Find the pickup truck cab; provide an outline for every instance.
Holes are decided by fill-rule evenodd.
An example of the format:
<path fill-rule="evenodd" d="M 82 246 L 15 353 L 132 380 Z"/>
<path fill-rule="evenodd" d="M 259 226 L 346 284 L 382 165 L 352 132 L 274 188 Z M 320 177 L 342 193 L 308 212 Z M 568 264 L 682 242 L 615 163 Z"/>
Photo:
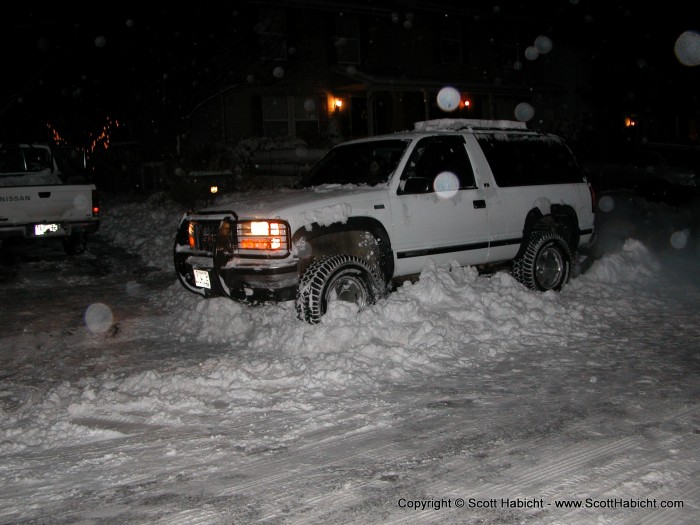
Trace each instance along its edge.
<path fill-rule="evenodd" d="M 65 251 L 70 254 L 82 253 L 86 247 L 86 235 L 97 231 L 99 227 L 99 209 L 97 189 L 94 184 L 73 182 L 61 172 L 49 146 L 42 144 L 0 144 L 0 240 L 16 238 L 26 239 L 61 238 Z"/>
<path fill-rule="evenodd" d="M 335 146 L 313 167 L 297 189 L 227 197 L 211 207 L 183 215 L 175 240 L 174 261 L 180 281 L 188 290 L 206 296 L 223 295 L 245 302 L 295 299 L 298 318 L 311 323 L 318 323 L 332 300 L 345 300 L 363 306 L 377 300 L 394 284 L 418 276 L 428 262 L 483 266 L 508 264 L 514 277 L 527 287 L 538 291 L 559 290 L 568 281 L 572 262 L 579 247 L 592 242 L 594 225 L 593 193 L 567 144 L 558 136 L 530 130 L 522 122 L 444 119 L 416 123 L 414 130 L 346 142 Z"/>

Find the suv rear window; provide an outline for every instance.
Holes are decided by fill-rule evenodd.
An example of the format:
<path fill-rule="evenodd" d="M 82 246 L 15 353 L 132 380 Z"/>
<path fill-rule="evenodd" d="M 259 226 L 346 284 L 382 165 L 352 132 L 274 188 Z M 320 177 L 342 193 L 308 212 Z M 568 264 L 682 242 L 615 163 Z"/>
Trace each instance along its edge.
<path fill-rule="evenodd" d="M 477 139 L 489 163 L 498 187 L 574 183 L 585 182 L 584 176 L 573 155 L 564 142 L 554 137 L 546 136 L 520 135 L 498 133 L 478 134 Z"/>

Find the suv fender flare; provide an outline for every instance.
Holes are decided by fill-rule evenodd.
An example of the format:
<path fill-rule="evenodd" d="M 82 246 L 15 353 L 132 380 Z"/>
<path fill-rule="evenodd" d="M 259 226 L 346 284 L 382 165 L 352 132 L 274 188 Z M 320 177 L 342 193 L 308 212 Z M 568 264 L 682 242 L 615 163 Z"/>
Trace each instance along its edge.
<path fill-rule="evenodd" d="M 560 234 L 564 235 L 572 254 L 575 254 L 578 248 L 580 237 L 579 219 L 575 210 L 571 205 L 565 204 L 553 204 L 551 210 Z"/>
<path fill-rule="evenodd" d="M 378 242 L 378 246 L 381 252 L 381 257 L 379 262 L 381 270 L 386 278 L 392 278 L 394 271 L 394 258 L 389 235 L 383 224 L 377 219 L 370 217 L 349 217 L 345 223 L 334 223 L 330 225 L 321 226 L 317 223 L 312 223 L 308 229 L 306 225 L 296 230 L 292 236 L 292 245 L 295 246 L 305 241 L 311 243 L 316 239 L 325 235 L 356 231 L 363 231 L 372 235 Z"/>
<path fill-rule="evenodd" d="M 573 207 L 566 204 L 551 204 L 549 211 L 551 212 L 545 216 L 538 206 L 533 208 L 527 214 L 523 228 L 523 239 L 518 252 L 515 258 L 522 256 L 527 247 L 529 239 L 533 231 L 540 230 L 549 230 L 560 233 L 565 239 L 572 253 L 575 252 L 579 242 L 580 234 L 578 217 Z"/>

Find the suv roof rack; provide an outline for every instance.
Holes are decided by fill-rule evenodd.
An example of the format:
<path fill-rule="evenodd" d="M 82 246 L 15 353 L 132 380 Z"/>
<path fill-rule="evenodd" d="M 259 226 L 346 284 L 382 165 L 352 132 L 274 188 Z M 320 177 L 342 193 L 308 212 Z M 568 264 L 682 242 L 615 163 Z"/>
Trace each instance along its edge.
<path fill-rule="evenodd" d="M 512 129 L 527 130 L 525 122 L 506 120 L 467 119 L 448 119 L 436 119 L 416 122 L 414 125 L 414 131 L 456 131 L 464 129 Z"/>

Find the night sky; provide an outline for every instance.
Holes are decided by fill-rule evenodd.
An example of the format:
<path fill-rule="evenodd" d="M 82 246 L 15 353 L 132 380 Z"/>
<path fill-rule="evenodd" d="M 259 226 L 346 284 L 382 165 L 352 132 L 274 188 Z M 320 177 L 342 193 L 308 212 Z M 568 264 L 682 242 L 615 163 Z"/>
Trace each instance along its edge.
<path fill-rule="evenodd" d="M 245 78 L 245 71 L 232 71 L 232 56 L 246 56 L 245 36 L 251 32 L 240 15 L 247 3 L 233 2 L 203 6 L 197 2 L 183 7 L 158 8 L 103 4 L 88 8 L 62 7 L 34 7 L 1 20 L 3 51 L 0 96 L 0 141 L 16 141 L 45 132 L 47 121 L 72 143 L 85 143 L 109 121 L 122 123 L 120 139 L 134 140 L 177 130 L 196 104 L 237 76 Z M 542 18 L 542 31 L 555 42 L 583 48 L 594 70 L 592 99 L 611 108 L 622 107 L 645 111 L 667 105 L 697 115 L 700 86 L 700 68 L 681 65 L 674 55 L 674 42 L 683 31 L 700 29 L 700 17 L 691 15 L 690 3 L 598 2 L 583 0 L 563 0 L 543 2 L 492 2 L 494 13 Z M 354 2 L 364 6 L 379 5 L 407 11 L 418 2 Z M 484 2 L 471 4 L 484 9 Z M 460 6 L 470 6 L 469 2 L 458 2 Z"/>
<path fill-rule="evenodd" d="M 15 50 L 3 57 L 0 115 L 0 132 L 4 140 L 20 140 L 12 134 L 40 134 L 48 120 L 70 141 L 85 141 L 88 134 L 97 132 L 108 121 L 128 121 L 137 128 L 125 134 L 160 133 L 164 128 L 172 129 L 183 113 L 190 109 L 203 91 L 200 83 L 215 82 L 218 72 L 212 69 L 221 48 L 219 41 L 225 33 L 222 27 L 226 21 L 214 7 L 203 13 L 172 8 L 155 11 L 115 6 L 92 11 L 49 11 L 38 9 L 4 22 L 3 50 Z M 237 18 L 230 9 L 227 20 L 235 23 Z"/>

